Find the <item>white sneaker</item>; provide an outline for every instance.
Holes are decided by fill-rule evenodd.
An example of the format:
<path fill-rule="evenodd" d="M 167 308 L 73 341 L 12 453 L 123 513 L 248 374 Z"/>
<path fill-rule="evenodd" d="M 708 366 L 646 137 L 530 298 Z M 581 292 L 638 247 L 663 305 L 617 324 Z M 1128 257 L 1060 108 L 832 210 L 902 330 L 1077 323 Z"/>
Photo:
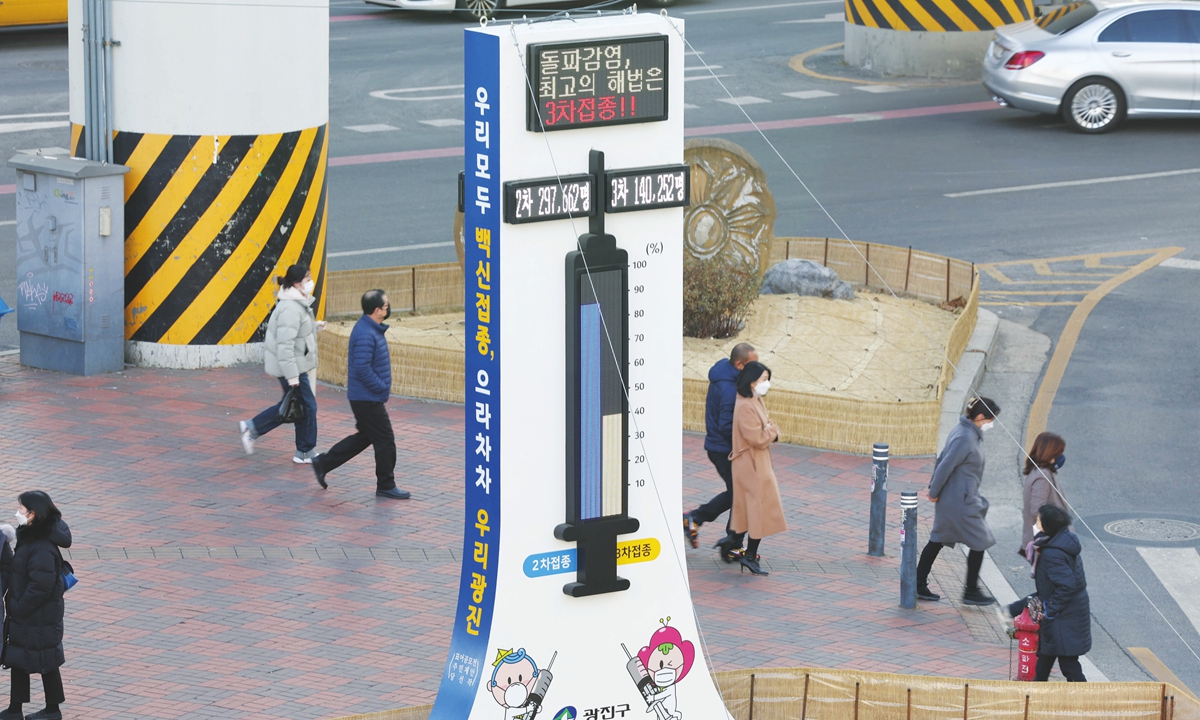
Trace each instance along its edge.
<path fill-rule="evenodd" d="M 250 455 L 254 453 L 254 448 L 255 442 L 251 433 L 250 424 L 246 421 L 239 421 L 239 430 L 242 444 L 246 454 Z"/>
<path fill-rule="evenodd" d="M 315 457 L 320 454 L 313 450 L 303 454 L 297 451 L 293 458 L 293 463 L 298 464 L 306 464 L 311 465 Z"/>

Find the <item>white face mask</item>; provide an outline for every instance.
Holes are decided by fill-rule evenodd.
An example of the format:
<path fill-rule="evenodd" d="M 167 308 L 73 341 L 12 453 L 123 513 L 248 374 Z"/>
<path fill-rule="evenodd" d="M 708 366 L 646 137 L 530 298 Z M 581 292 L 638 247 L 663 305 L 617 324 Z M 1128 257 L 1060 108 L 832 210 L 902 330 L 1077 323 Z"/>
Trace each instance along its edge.
<path fill-rule="evenodd" d="M 766 395 L 770 388 L 770 380 L 761 380 L 755 387 L 755 391 L 759 397 Z"/>
<path fill-rule="evenodd" d="M 24 526 L 28 524 L 28 519 L 25 515 L 18 511 L 15 514 L 16 525 L 20 526 Z"/>
<path fill-rule="evenodd" d="M 528 691 L 525 685 L 519 682 L 510 684 L 506 689 L 504 695 L 506 705 L 511 708 L 519 707 L 523 706 L 528 697 Z"/>
<path fill-rule="evenodd" d="M 980 426 L 981 431 L 985 432 L 989 430 L 993 427 L 993 421 L 989 421 L 984 423 L 984 424 Z"/>
<path fill-rule="evenodd" d="M 315 288 L 315 281 L 310 279 L 303 282 L 302 287 L 303 292 L 307 295 L 312 295 Z"/>
<path fill-rule="evenodd" d="M 654 683 L 660 687 L 666 687 L 675 683 L 676 677 L 675 669 L 668 667 L 658 669 L 654 674 Z"/>

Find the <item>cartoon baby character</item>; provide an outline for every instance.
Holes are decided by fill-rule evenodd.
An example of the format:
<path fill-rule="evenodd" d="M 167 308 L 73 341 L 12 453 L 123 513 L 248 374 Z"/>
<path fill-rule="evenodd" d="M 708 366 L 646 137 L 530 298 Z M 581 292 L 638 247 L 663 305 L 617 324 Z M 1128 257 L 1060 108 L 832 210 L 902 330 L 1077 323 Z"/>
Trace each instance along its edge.
<path fill-rule="evenodd" d="M 638 653 L 638 657 L 646 667 L 658 689 L 647 712 L 658 707 L 659 720 L 682 720 L 682 714 L 677 709 L 676 685 L 689 673 L 695 658 L 695 650 L 692 642 L 683 640 L 681 634 L 677 629 L 666 624 L 671 619 L 667 616 L 666 621 L 660 620 L 664 625 L 653 633 L 647 646 L 641 648 Z"/>
<path fill-rule="evenodd" d="M 504 720 L 517 720 L 525 717 L 530 694 L 535 684 L 539 672 L 535 662 L 526 652 L 524 648 L 520 648 L 515 651 L 498 649 L 496 659 L 493 663 L 494 669 L 488 688 L 498 704 L 505 708 Z"/>

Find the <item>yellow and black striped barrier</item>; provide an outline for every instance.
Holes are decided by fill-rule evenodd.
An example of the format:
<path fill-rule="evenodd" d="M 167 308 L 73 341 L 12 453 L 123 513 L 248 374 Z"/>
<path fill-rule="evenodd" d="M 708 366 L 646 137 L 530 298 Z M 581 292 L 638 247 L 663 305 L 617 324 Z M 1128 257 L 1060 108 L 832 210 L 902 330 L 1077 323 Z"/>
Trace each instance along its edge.
<path fill-rule="evenodd" d="M 1081 6 L 1083 2 L 1076 2 L 1055 9 L 1042 15 L 1035 20 L 1036 24 L 1043 29 L 1056 20 Z"/>
<path fill-rule="evenodd" d="M 114 162 L 131 167 L 125 183 L 125 324 L 127 340 L 177 345 L 235 345 L 261 341 L 277 287 L 273 278 L 295 262 L 309 265 L 316 283 L 317 317 L 324 317 L 325 257 L 328 137 L 326 125 L 279 134 L 198 136 L 120 132 L 114 138 Z M 72 125 L 72 147 L 77 155 L 81 152 L 82 126 Z"/>
<path fill-rule="evenodd" d="M 845 0 L 846 21 L 858 26 L 902 31 L 963 32 L 988 30 L 1034 18 L 1033 0 Z"/>

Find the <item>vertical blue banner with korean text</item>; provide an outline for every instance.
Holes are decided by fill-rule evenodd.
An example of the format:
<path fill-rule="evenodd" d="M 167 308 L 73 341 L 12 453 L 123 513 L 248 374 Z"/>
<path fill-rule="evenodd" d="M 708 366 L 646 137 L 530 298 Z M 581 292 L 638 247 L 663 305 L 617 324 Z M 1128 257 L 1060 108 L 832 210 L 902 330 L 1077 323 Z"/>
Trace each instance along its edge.
<path fill-rule="evenodd" d="M 465 720 L 470 714 L 480 684 L 490 680 L 487 653 L 498 572 L 501 510 L 500 503 L 500 262 L 501 194 L 500 189 L 499 38 L 474 30 L 465 31 L 465 84 L 464 267 L 465 381 L 465 522 L 459 596 L 445 672 L 430 720 Z"/>

